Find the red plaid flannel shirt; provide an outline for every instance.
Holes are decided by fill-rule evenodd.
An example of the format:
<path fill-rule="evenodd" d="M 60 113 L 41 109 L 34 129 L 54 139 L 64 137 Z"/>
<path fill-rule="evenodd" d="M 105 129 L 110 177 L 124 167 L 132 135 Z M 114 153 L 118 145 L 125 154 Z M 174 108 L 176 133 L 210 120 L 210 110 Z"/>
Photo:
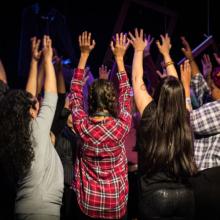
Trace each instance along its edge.
<path fill-rule="evenodd" d="M 84 70 L 76 69 L 71 84 L 71 88 L 70 105 L 72 110 L 73 124 L 75 131 L 80 135 L 84 142 L 77 157 L 74 172 L 75 178 L 73 182 L 73 187 L 76 191 L 78 203 L 84 214 L 94 218 L 117 219 L 121 218 L 125 215 L 126 211 L 128 192 L 127 165 L 127 161 L 124 144 L 124 139 L 129 131 L 131 125 L 130 102 L 130 88 L 127 76 L 124 72 L 118 73 L 119 85 L 119 111 L 118 118 L 109 117 L 102 121 L 96 121 L 88 116 L 83 107 L 83 84 Z"/>

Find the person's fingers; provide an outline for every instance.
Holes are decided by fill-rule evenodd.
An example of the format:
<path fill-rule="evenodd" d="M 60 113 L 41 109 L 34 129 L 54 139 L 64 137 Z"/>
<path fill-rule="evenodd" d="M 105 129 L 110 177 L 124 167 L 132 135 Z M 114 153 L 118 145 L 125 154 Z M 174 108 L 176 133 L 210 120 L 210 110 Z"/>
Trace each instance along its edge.
<path fill-rule="evenodd" d="M 123 45 L 126 45 L 127 38 L 127 34 L 124 34 L 123 37 Z"/>
<path fill-rule="evenodd" d="M 90 46 L 92 42 L 91 41 L 91 33 L 89 31 L 87 41 L 88 46 L 89 44 Z"/>
<path fill-rule="evenodd" d="M 91 48 L 93 49 L 94 48 L 96 44 L 95 40 L 92 40 L 92 43 Z"/>
<path fill-rule="evenodd" d="M 85 45 L 85 32 L 83 32 L 82 35 L 82 45 Z"/>
<path fill-rule="evenodd" d="M 143 30 L 144 29 L 140 29 L 140 38 L 143 39 L 143 34 L 144 36 Z"/>
<path fill-rule="evenodd" d="M 133 33 L 129 32 L 129 35 L 132 41 L 136 40 L 135 39 L 135 37 L 131 34 Z"/>
<path fill-rule="evenodd" d="M 119 34 L 117 32 L 116 37 L 116 45 L 119 45 Z"/>
<path fill-rule="evenodd" d="M 138 30 L 139 29 L 135 28 L 135 37 L 138 38 L 139 37 Z"/>
<path fill-rule="evenodd" d="M 156 44 L 159 50 L 161 47 L 161 45 L 158 39 L 156 42 Z"/>
<path fill-rule="evenodd" d="M 180 66 L 181 77 L 181 79 L 184 73 L 184 67 L 182 63 Z"/>
<path fill-rule="evenodd" d="M 45 49 L 46 45 L 46 36 L 44 34 L 43 39 L 43 46 Z"/>
<path fill-rule="evenodd" d="M 119 41 L 120 45 L 123 45 L 123 33 L 120 33 L 120 37 Z"/>
<path fill-rule="evenodd" d="M 111 40 L 110 46 L 112 51 L 116 50 L 115 49 L 114 46 L 114 42 L 112 41 Z"/>
<path fill-rule="evenodd" d="M 159 70 L 156 70 L 157 75 L 161 78 L 165 77 L 164 76 Z"/>
<path fill-rule="evenodd" d="M 82 45 L 82 36 L 80 34 L 78 39 L 79 43 L 80 48 Z"/>

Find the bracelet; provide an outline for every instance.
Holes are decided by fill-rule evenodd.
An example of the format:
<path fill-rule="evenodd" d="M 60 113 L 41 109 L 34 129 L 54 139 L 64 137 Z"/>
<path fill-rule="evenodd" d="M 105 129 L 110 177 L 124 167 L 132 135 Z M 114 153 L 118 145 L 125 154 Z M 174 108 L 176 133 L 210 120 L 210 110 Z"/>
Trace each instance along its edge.
<path fill-rule="evenodd" d="M 175 63 L 172 61 L 170 61 L 164 64 L 164 65 L 166 69 L 169 65 L 173 65 Z"/>
<path fill-rule="evenodd" d="M 191 98 L 190 97 L 186 97 L 186 103 L 190 103 L 191 105 Z"/>
<path fill-rule="evenodd" d="M 188 97 L 184 100 L 186 101 L 186 105 L 188 105 L 191 109 L 192 107 L 191 98 L 189 97 Z"/>

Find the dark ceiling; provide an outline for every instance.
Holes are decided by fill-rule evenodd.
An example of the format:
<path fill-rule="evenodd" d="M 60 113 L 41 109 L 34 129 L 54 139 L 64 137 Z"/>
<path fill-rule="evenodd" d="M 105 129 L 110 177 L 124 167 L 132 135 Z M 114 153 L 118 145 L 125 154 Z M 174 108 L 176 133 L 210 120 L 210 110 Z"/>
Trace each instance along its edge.
<path fill-rule="evenodd" d="M 72 43 L 75 51 L 76 61 L 79 54 L 77 43 L 77 38 L 80 33 L 85 30 L 91 31 L 96 39 L 97 47 L 89 61 L 94 73 L 102 62 L 110 41 L 115 25 L 119 22 L 118 17 L 125 0 L 75 0 L 50 1 L 41 1 L 43 8 L 53 7 L 60 11 L 66 18 L 67 25 L 71 35 Z M 172 36 L 174 61 L 178 61 L 181 57 L 179 36 L 185 35 L 188 39 L 194 47 L 205 39 L 204 34 L 210 34 L 215 36 L 216 40 L 220 39 L 220 25 L 218 1 L 206 0 L 199 1 L 195 0 L 188 1 L 178 0 L 174 1 L 170 0 L 150 0 L 148 1 L 161 7 L 165 7 L 177 14 L 177 22 L 175 26 L 171 31 L 173 32 Z M 13 0 L 6 2 L 1 6 L 0 21 L 1 28 L 0 45 L 0 55 L 5 65 L 9 78 L 9 83 L 14 87 L 16 87 L 18 77 L 17 75 L 19 48 L 21 25 L 21 16 L 23 8 L 31 5 L 34 1 L 21 0 L 16 2 L 16 6 Z M 160 33 L 164 33 L 168 29 L 169 25 L 173 18 L 139 4 L 131 3 L 126 15 L 125 20 L 122 26 L 123 31 L 131 30 L 135 27 L 143 27 L 147 33 L 151 33 L 155 38 L 159 37 Z M 152 50 L 156 57 L 157 50 L 154 46 Z M 129 57 L 127 62 L 130 62 Z"/>

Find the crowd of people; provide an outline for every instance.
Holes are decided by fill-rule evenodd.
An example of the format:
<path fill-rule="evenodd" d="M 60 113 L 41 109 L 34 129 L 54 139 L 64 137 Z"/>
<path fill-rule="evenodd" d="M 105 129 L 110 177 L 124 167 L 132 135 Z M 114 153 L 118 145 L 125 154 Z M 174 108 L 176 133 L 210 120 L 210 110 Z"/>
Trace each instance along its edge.
<path fill-rule="evenodd" d="M 163 74 L 155 65 L 151 55 L 151 46 L 154 40 L 149 34 L 147 38 L 142 29 L 135 29 L 134 32 L 116 34 L 110 44 L 117 67 L 117 73 L 112 72 L 104 65 L 100 66 L 98 80 L 94 78 L 86 63 L 96 44 L 90 32 L 85 31 L 79 37 L 78 42 L 80 50 L 78 65 L 75 69 L 68 89 L 64 79 L 62 62 L 60 56 L 53 47 L 51 37 L 45 36 L 41 39 L 31 38 L 31 57 L 29 74 L 25 89 L 16 90 L 9 87 L 5 70 L 1 61 L 0 66 L 0 133 L 1 219 L 32 220 L 73 220 L 112 219 L 131 220 L 176 219 L 180 220 L 205 219 L 220 219 L 220 211 L 218 207 L 220 199 L 219 181 L 220 177 L 220 56 L 213 54 L 217 65 L 214 69 L 209 55 L 203 54 L 201 72 L 188 41 L 182 36 L 182 52 L 187 60 L 177 69 L 170 53 L 172 43 L 168 34 L 163 35 L 155 42 L 163 60 L 162 64 Z M 134 50 L 132 67 L 129 75 L 124 62 L 125 54 L 130 45 Z"/>

